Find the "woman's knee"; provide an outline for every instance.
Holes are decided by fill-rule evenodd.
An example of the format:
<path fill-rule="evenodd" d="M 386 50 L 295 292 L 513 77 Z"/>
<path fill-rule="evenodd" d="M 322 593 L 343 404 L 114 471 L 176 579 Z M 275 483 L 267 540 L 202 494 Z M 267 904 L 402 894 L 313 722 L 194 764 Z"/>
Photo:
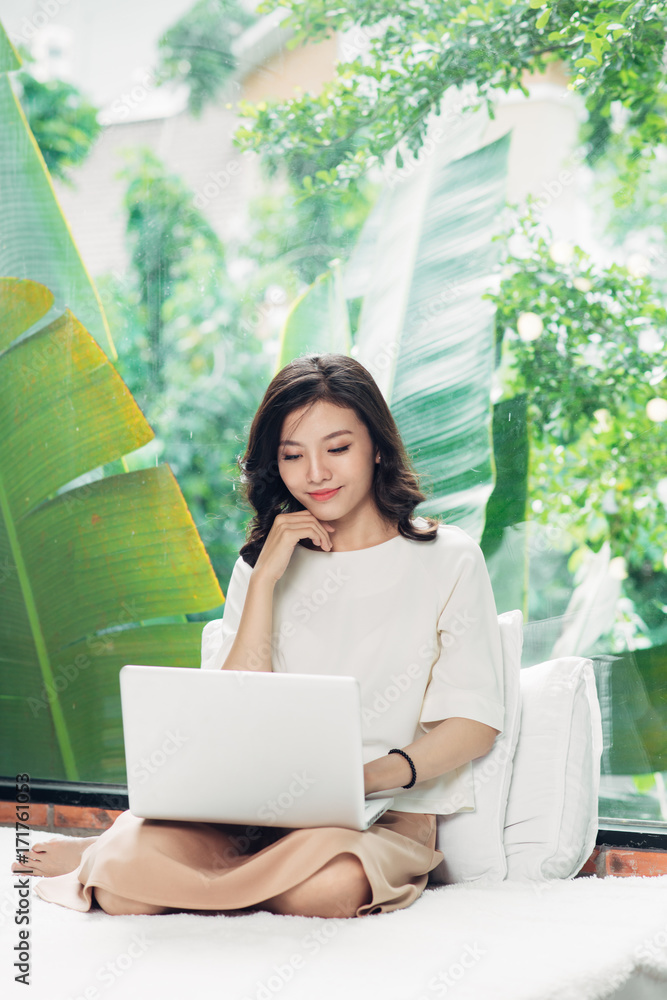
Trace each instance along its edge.
<path fill-rule="evenodd" d="M 164 906 L 145 903 L 120 896 L 96 885 L 93 889 L 93 896 L 102 910 L 111 915 L 140 915 L 145 914 L 154 915 L 169 912 L 169 908 Z"/>
<path fill-rule="evenodd" d="M 362 863 L 356 855 L 344 854 L 335 857 L 302 882 L 269 901 L 273 906 L 274 912 L 287 914 L 333 918 L 338 917 L 355 917 L 358 907 L 371 901 L 372 897 L 372 890 Z"/>

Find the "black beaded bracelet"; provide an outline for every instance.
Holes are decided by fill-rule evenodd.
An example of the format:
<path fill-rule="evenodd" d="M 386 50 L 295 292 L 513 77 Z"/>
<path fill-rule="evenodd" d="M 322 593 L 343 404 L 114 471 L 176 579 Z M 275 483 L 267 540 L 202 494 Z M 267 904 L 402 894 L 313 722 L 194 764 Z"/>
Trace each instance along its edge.
<path fill-rule="evenodd" d="M 416 769 L 414 764 L 412 760 L 406 752 L 401 749 L 395 748 L 387 752 L 392 753 L 396 752 L 404 756 L 410 765 L 412 772 L 412 779 L 408 785 L 400 786 L 406 789 L 411 788 L 416 782 Z"/>

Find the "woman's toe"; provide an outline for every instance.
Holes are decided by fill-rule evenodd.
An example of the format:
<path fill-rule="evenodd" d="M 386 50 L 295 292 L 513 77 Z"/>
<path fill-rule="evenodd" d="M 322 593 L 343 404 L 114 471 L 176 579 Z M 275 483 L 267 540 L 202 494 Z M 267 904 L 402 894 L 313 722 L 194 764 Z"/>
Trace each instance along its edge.
<path fill-rule="evenodd" d="M 28 852 L 21 861 L 17 861 L 12 864 L 12 871 L 23 871 L 32 867 L 33 864 L 39 864 L 39 859 L 33 856 Z"/>

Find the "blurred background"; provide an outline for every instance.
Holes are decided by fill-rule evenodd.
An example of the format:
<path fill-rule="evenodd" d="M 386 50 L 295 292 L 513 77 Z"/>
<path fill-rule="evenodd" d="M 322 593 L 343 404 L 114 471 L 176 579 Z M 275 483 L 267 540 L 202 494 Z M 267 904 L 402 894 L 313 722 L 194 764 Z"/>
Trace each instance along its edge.
<path fill-rule="evenodd" d="M 482 544 L 500 612 L 521 607 L 525 622 L 523 666 L 570 654 L 593 658 L 605 735 L 600 820 L 667 826 L 667 467 L 665 355 L 667 278 L 665 21 L 660 5 L 599 3 L 588 14 L 567 3 L 437 3 L 388 15 L 363 3 L 277 5 L 217 0 L 100 4 L 92 0 L 2 0 L 0 171 L 0 275 L 47 286 L 53 302 L 32 285 L 6 284 L 1 299 L 8 333 L 0 347 L 5 453 L 0 466 L 6 485 L 0 575 L 4 774 L 97 783 L 126 781 L 116 672 L 125 661 L 198 667 L 202 622 L 222 615 L 223 597 L 252 512 L 239 501 L 239 467 L 252 417 L 274 372 L 301 352 L 334 351 L 352 354 L 372 371 L 391 407 L 428 500 L 418 510 L 461 525 Z M 58 327 L 65 307 L 76 319 Z M 34 332 L 46 315 L 51 332 Z"/>

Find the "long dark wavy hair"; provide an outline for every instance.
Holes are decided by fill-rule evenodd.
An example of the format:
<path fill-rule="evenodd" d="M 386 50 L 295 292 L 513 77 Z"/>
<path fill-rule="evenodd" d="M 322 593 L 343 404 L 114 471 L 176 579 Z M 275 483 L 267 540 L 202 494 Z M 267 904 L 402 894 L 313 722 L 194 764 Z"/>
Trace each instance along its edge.
<path fill-rule="evenodd" d="M 412 523 L 414 508 L 427 497 L 419 489 L 418 475 L 413 469 L 391 412 L 371 373 L 355 359 L 341 354 L 304 354 L 290 362 L 273 377 L 252 422 L 245 454 L 238 463 L 241 470 L 241 496 L 256 513 L 247 526 L 247 538 L 239 553 L 249 565 L 254 566 L 277 515 L 306 509 L 288 490 L 279 474 L 278 449 L 284 419 L 296 410 L 323 401 L 353 410 L 369 432 L 374 447 L 380 450 L 380 462 L 375 464 L 371 493 L 380 517 L 397 526 L 399 533 L 407 538 L 430 542 L 436 537 L 439 520 L 426 516 L 428 528 L 421 530 Z M 311 549 L 318 549 L 308 537 L 297 543 Z"/>

